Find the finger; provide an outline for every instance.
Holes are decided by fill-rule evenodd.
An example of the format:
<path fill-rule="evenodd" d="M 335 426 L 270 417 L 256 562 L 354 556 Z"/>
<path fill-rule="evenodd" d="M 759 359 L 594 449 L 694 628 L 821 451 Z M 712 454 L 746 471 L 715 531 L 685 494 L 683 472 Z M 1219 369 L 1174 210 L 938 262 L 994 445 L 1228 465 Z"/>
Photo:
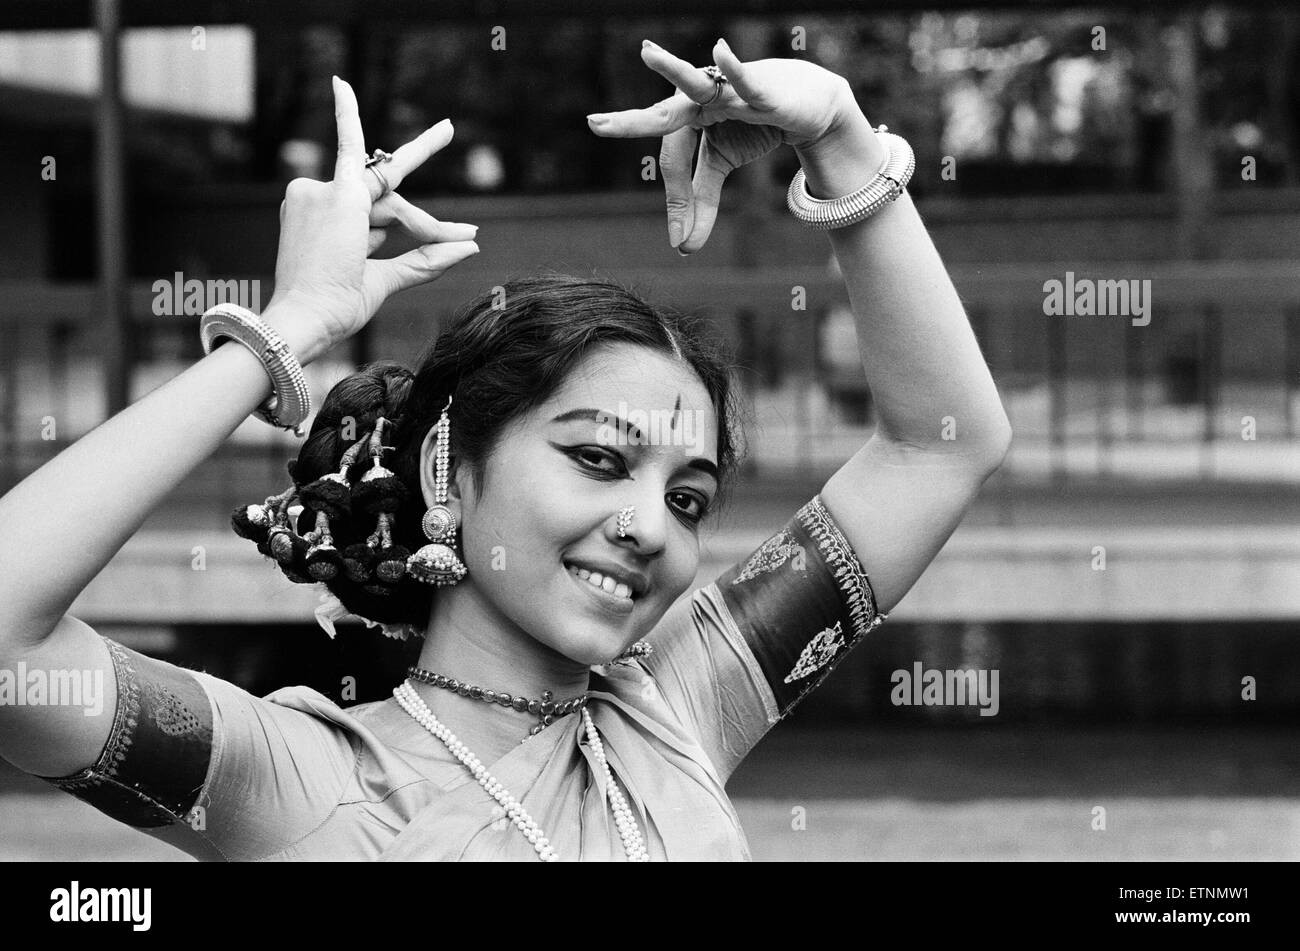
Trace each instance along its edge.
<path fill-rule="evenodd" d="M 387 239 L 388 233 L 384 228 L 369 228 L 367 252 L 367 258 L 381 247 Z"/>
<path fill-rule="evenodd" d="M 692 128 L 681 128 L 663 137 L 660 155 L 660 170 L 663 177 L 666 198 L 669 236 L 671 246 L 676 249 L 692 231 L 694 215 L 694 206 L 691 175 L 692 160 L 698 135 Z"/>
<path fill-rule="evenodd" d="M 757 110 L 766 111 L 775 107 L 768 92 L 751 78 L 744 65 L 731 49 L 724 39 L 719 38 L 713 49 L 714 62 L 728 79 L 736 94 L 747 104 Z"/>
<path fill-rule="evenodd" d="M 364 138 L 355 94 L 350 85 L 336 76 L 332 77 L 338 140 L 338 150 L 334 178 L 335 182 L 354 182 L 360 174 L 365 160 Z"/>
<path fill-rule="evenodd" d="M 595 113 L 588 116 L 589 126 L 596 134 L 607 137 L 632 137 L 663 136 L 689 125 L 699 117 L 699 106 L 681 91 L 668 98 L 660 101 L 648 108 L 627 110 L 610 113 Z"/>
<path fill-rule="evenodd" d="M 379 169 L 391 190 L 396 190 L 407 176 L 452 140 L 454 130 L 450 119 L 443 119 L 394 151 L 390 160 L 379 163 L 375 166 Z M 377 200 L 383 192 L 383 186 L 376 174 L 367 174 L 365 178 L 373 200 Z"/>
<path fill-rule="evenodd" d="M 690 254 L 703 247 L 710 235 L 717 217 L 722 186 L 732 167 L 729 163 L 721 159 L 710 147 L 707 136 L 702 136 L 699 156 L 692 184 L 693 189 L 694 213 L 692 229 L 678 248 L 679 253 Z"/>
<path fill-rule="evenodd" d="M 478 227 L 471 224 L 440 221 L 424 210 L 419 208 L 400 195 L 390 192 L 373 203 L 370 215 L 370 226 L 387 226 L 395 224 L 422 243 L 445 241 L 459 241 L 472 240 L 477 236 Z"/>
<path fill-rule="evenodd" d="M 643 62 L 668 80 L 695 103 L 702 104 L 714 98 L 716 89 L 715 81 L 701 69 L 667 51 L 648 40 L 644 40 L 641 52 Z"/>
<path fill-rule="evenodd" d="M 479 252 L 478 245 L 472 241 L 459 241 L 424 245 L 391 259 L 366 261 L 365 283 L 383 299 L 398 291 L 432 281 L 456 264 Z"/>

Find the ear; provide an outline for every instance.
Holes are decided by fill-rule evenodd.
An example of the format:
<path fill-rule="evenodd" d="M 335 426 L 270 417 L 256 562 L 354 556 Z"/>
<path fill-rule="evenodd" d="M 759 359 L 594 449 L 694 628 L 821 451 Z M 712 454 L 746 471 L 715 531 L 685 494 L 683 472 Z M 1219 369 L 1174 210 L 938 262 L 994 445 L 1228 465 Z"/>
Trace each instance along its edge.
<path fill-rule="evenodd" d="M 421 491 L 426 509 L 435 505 L 436 448 L 438 427 L 435 425 L 430 427 L 421 445 L 419 470 Z M 462 520 L 461 491 L 459 480 L 462 470 L 456 458 L 452 457 L 450 461 L 450 470 L 447 491 L 447 506 L 455 516 L 459 524 Z"/>

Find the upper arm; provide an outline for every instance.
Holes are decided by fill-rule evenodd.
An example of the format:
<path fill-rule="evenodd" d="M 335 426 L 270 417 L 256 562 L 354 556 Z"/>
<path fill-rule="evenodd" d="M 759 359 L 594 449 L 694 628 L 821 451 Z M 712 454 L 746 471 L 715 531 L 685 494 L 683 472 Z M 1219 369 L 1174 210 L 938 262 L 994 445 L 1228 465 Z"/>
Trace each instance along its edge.
<path fill-rule="evenodd" d="M 64 615 L 46 638 L 30 645 L 6 650 L 0 658 L 0 756 L 20 769 L 39 775 L 64 775 L 95 760 L 109 737 L 116 704 L 116 682 L 108 648 L 95 630 L 75 617 Z M 58 690 L 75 688 L 77 703 L 49 703 L 51 681 L 58 683 Z M 26 702 L 39 696 L 34 689 L 43 683 L 45 700 L 36 704 Z"/>
<path fill-rule="evenodd" d="M 81 727 L 63 706 L 28 707 L 27 717 L 7 719 L 5 756 L 21 768 L 82 799 L 109 816 L 203 858 L 256 859 L 277 852 L 320 825 L 337 805 L 356 761 L 356 753 L 345 731 L 304 711 L 251 695 L 234 684 L 144 655 L 101 637 L 80 621 L 71 620 L 68 640 L 90 634 L 77 655 L 66 641 L 57 649 L 30 653 L 25 663 L 80 665 L 97 662 L 106 700 L 95 717 L 76 709 L 75 715 L 98 724 L 93 730 Z"/>
<path fill-rule="evenodd" d="M 1005 448 L 1000 446 L 965 454 L 916 449 L 876 435 L 828 480 L 820 496 L 870 577 L 880 611 L 891 612 L 932 561 L 954 531 L 984 482 L 1000 463 Z"/>
<path fill-rule="evenodd" d="M 665 618 L 664 631 L 656 630 L 655 652 L 643 662 L 671 707 L 689 722 L 724 780 L 771 726 L 789 713 L 861 639 L 886 618 L 877 606 L 870 579 L 820 498 L 814 498 L 747 558 L 692 595 L 687 609 L 679 605 Z"/>

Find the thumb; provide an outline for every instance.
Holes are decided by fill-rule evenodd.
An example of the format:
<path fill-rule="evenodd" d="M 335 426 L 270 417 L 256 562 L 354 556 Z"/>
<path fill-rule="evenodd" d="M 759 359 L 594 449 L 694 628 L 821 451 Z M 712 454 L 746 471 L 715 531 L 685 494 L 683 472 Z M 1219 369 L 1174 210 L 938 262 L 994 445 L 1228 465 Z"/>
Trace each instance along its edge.
<path fill-rule="evenodd" d="M 728 79 L 736 92 L 745 103 L 758 110 L 768 110 L 774 107 L 766 89 L 762 88 L 751 79 L 745 66 L 731 49 L 724 39 L 719 38 L 714 46 L 713 53 L 715 63 Z"/>
<path fill-rule="evenodd" d="M 427 244 L 390 259 L 367 260 L 364 281 L 367 299 L 376 301 L 376 306 L 399 291 L 433 281 L 455 265 L 480 251 L 475 241 L 452 241 Z"/>

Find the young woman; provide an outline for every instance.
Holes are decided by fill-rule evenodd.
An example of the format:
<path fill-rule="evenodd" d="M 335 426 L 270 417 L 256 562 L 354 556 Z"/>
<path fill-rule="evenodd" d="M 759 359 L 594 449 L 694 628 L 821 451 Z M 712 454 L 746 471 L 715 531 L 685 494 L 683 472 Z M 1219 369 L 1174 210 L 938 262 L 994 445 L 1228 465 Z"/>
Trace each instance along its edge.
<path fill-rule="evenodd" d="M 881 421 L 875 434 L 782 529 L 724 576 L 688 595 L 699 562 L 699 527 L 736 460 L 728 374 L 686 321 L 660 312 L 614 285 L 561 277 L 528 278 L 467 306 L 412 372 L 393 363 L 372 364 L 331 390 L 294 465 L 291 491 L 236 514 L 236 524 L 295 581 L 322 580 L 347 609 L 396 633 L 413 628 L 424 637 L 417 667 L 389 700 L 344 709 L 309 688 L 285 688 L 262 700 L 212 676 L 156 661 L 105 639 L 65 610 L 154 507 L 269 396 L 268 370 L 249 348 L 225 345 L 78 441 L 0 499 L 8 543 L 0 567 L 0 668 L 102 671 L 106 716 L 71 707 L 0 706 L 0 755 L 117 818 L 201 857 L 232 859 L 747 859 L 748 849 L 724 785 L 743 756 L 900 600 L 943 544 L 1009 444 L 1009 425 L 956 293 L 905 191 L 869 215 L 829 230 L 856 316 L 861 354 Z M 806 61 L 742 61 L 719 39 L 712 68 L 696 68 L 647 41 L 642 60 L 677 86 L 673 96 L 649 108 L 588 117 L 598 136 L 661 136 L 671 244 L 687 254 L 709 237 L 726 173 L 783 143 L 796 148 L 812 199 L 847 196 L 870 184 L 899 146 L 872 130 L 844 80 Z M 452 137 L 444 120 L 376 166 L 367 162 L 354 94 L 335 79 L 339 149 L 333 181 L 295 180 L 286 191 L 274 297 L 262 316 L 304 365 L 357 331 L 393 292 L 433 279 L 475 251 L 473 226 L 436 222 L 390 190 Z M 367 260 L 393 224 L 427 243 L 392 261 Z"/>

